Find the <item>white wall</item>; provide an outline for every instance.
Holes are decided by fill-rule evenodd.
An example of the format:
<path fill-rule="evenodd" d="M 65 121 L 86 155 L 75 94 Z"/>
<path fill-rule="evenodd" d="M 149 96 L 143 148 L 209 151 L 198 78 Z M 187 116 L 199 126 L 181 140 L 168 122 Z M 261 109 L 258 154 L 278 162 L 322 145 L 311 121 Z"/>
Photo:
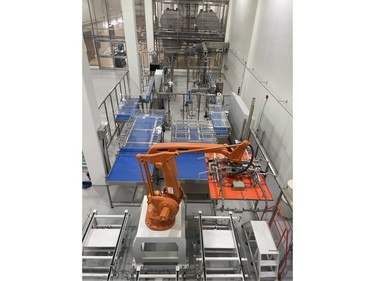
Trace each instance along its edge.
<path fill-rule="evenodd" d="M 293 55 L 292 0 L 258 0 L 258 7 L 253 0 L 246 4 L 239 0 L 234 0 L 232 12 L 232 21 L 230 35 L 230 47 L 239 59 L 234 56 L 230 51 L 227 58 L 228 71 L 224 72 L 230 83 L 234 84 L 235 91 L 241 83 L 245 61 L 249 69 L 253 69 L 257 76 L 263 81 L 267 81 L 267 85 L 276 96 L 270 95 L 266 90 L 253 76 L 249 70 L 245 72 L 240 95 L 249 109 L 253 96 L 256 100 L 254 115 L 256 128 L 258 128 L 261 110 L 265 101 L 265 95 L 269 96 L 259 128 L 265 131 L 263 144 L 275 167 L 279 173 L 278 180 L 283 187 L 287 181 L 293 177 L 293 119 L 292 114 L 293 96 L 292 77 Z M 246 33 L 247 39 L 244 39 L 235 22 L 243 23 L 241 30 Z M 285 105 L 287 110 L 283 108 L 278 100 L 289 100 Z M 248 20 L 237 19 L 241 16 Z M 244 9 L 245 4 L 249 9 Z M 241 9 L 241 14 L 236 15 Z"/>
<path fill-rule="evenodd" d="M 233 91 L 237 92 L 237 90 L 241 85 L 244 70 L 244 66 L 238 61 L 232 51 L 239 57 L 242 58 L 247 58 L 249 52 L 254 22 L 258 0 L 231 0 L 232 2 L 230 11 L 231 15 L 228 15 L 228 20 L 230 20 L 228 33 L 229 33 L 228 39 L 230 43 L 230 49 L 233 50 L 229 52 L 226 61 L 226 65 L 229 70 L 224 72 L 229 83 Z"/>
<path fill-rule="evenodd" d="M 258 0 L 233 0 L 232 6 L 231 29 L 230 34 L 228 39 L 231 44 L 230 48 L 237 51 L 241 57 L 247 57 L 249 49 L 255 16 L 256 8 Z"/>
<path fill-rule="evenodd" d="M 281 99 L 288 100 L 288 106 L 292 109 L 292 76 L 293 56 L 292 5 L 292 0 L 261 0 L 260 14 L 257 33 L 255 40 L 254 52 L 253 56 L 248 58 L 248 66 L 255 69 L 255 72 L 266 81 L 268 81 L 269 86 L 274 89 L 277 94 Z"/>

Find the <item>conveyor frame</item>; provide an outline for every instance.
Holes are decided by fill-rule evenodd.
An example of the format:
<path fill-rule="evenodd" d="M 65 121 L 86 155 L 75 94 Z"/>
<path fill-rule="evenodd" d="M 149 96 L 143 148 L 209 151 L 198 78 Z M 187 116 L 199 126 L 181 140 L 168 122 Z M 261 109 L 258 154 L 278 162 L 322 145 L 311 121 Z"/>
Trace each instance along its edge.
<path fill-rule="evenodd" d="M 248 276 L 244 271 L 243 262 L 248 260 L 246 258 L 242 258 L 238 240 L 235 231 L 234 218 L 231 211 L 228 216 L 202 216 L 202 211 L 199 211 L 198 215 L 193 218 L 198 219 L 199 223 L 200 251 L 201 257 L 196 259 L 200 263 L 201 271 L 201 279 L 205 281 L 209 279 L 214 280 L 220 279 L 231 280 L 247 280 Z M 205 246 L 204 237 L 206 232 L 208 236 L 207 228 L 211 228 L 203 224 L 203 220 L 223 221 L 224 220 L 228 222 L 226 231 L 230 231 L 232 241 L 228 241 L 222 245 L 222 249 L 218 249 L 212 250 L 213 248 Z M 221 262 L 227 262 L 233 266 L 233 268 L 230 267 L 226 268 L 220 268 L 220 274 L 216 272 L 219 268 L 214 266 L 216 262 L 219 267 Z M 210 244 L 216 237 L 220 238 L 219 232 L 223 230 L 222 224 L 221 226 L 213 230 L 219 233 L 215 236 L 213 235 L 209 237 Z M 208 262 L 213 267 L 208 267 Z M 208 271 L 211 271 L 215 273 L 209 273 Z M 206 255 L 208 252 L 211 256 Z M 219 243 L 222 242 L 218 240 Z M 228 232 L 226 232 L 227 236 Z"/>
<path fill-rule="evenodd" d="M 128 210 L 124 210 L 124 215 L 98 215 L 97 210 L 93 210 L 91 214 L 86 227 L 84 227 L 82 242 L 82 258 L 83 270 L 82 275 L 82 279 L 89 277 L 102 277 L 102 280 L 110 280 L 111 277 L 117 274 L 117 268 L 119 253 L 121 249 L 129 218 Z M 99 220 L 121 220 L 121 224 L 99 224 Z M 103 261 L 111 261 L 105 265 L 99 266 Z M 86 267 L 83 264 L 88 263 Z"/>

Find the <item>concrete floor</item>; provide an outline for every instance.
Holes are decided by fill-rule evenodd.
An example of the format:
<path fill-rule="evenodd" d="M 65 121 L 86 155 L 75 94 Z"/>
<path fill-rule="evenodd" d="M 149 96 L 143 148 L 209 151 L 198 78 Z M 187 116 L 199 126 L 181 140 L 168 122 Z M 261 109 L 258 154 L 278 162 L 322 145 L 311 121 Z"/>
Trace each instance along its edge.
<path fill-rule="evenodd" d="M 131 217 L 127 234 L 124 258 L 121 263 L 119 276 L 114 280 L 129 280 L 132 269 L 132 256 L 131 252 L 132 242 L 135 235 L 140 214 L 140 207 L 127 205 L 116 204 L 114 208 L 110 207 L 107 190 L 105 186 L 93 186 L 82 191 L 82 223 L 84 224 L 88 214 L 95 208 L 99 214 L 114 214 L 118 215 L 123 214 L 125 209 L 129 210 Z M 196 220 L 193 219 L 193 215 L 198 213 L 200 209 L 204 215 L 215 215 L 228 215 L 228 211 L 214 210 L 212 203 L 187 203 L 186 215 L 189 226 L 186 233 L 187 245 L 187 256 L 189 257 L 191 266 L 187 273 L 194 273 L 195 269 L 195 261 L 193 253 L 199 239 Z M 241 209 L 249 209 L 251 205 L 250 201 L 242 200 L 237 201 L 225 201 L 225 208 L 236 210 L 234 215 L 240 217 L 241 221 L 237 224 L 238 228 L 237 230 L 245 257 L 250 258 L 246 250 L 245 239 L 242 231 L 240 225 L 251 220 L 257 219 L 253 212 L 245 211 Z M 122 76 L 124 72 L 116 71 L 99 71 L 93 70 L 93 76 L 94 84 L 98 99 L 106 96 L 105 89 L 111 90 Z M 133 196 L 134 188 L 134 184 L 125 184 L 120 186 L 110 186 L 110 190 L 112 199 L 120 201 L 127 200 Z M 172 99 L 170 108 L 172 120 L 182 120 L 183 96 L 177 96 Z M 174 79 L 173 92 L 186 92 L 187 87 L 185 71 L 176 71 L 174 75 Z M 275 181 L 272 177 L 267 177 L 266 180 L 272 194 L 275 201 L 279 193 L 278 187 Z M 164 142 L 170 142 L 170 131 L 167 131 L 164 136 Z M 143 188 L 141 185 L 135 197 L 142 198 Z M 113 154 L 119 149 L 115 141 L 111 150 Z M 224 82 L 224 93 L 229 93 L 230 90 L 228 84 Z M 292 269 L 288 274 L 283 280 L 292 280 Z M 197 111 L 194 116 L 185 116 L 185 119 L 198 119 Z M 251 268 L 248 263 L 246 270 L 251 275 Z M 260 209 L 265 205 L 262 201 L 259 205 Z M 204 113 L 200 112 L 200 120 L 202 120 Z M 270 202 L 269 206 L 274 205 L 275 202 Z M 255 280 L 252 274 L 250 280 Z M 195 276 L 194 278 L 186 280 L 196 280 Z M 103 76 L 101 72 L 104 72 Z"/>
<path fill-rule="evenodd" d="M 94 86 L 97 101 L 98 105 L 101 104 L 106 97 L 114 87 L 126 73 L 126 70 L 124 69 L 109 70 L 91 69 L 91 74 Z"/>

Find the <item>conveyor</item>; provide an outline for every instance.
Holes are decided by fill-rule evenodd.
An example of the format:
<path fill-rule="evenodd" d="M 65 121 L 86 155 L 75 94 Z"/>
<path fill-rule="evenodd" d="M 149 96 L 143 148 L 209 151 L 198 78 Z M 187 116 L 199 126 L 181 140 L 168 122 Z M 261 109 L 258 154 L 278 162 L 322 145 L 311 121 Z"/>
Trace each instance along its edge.
<path fill-rule="evenodd" d="M 248 275 L 244 273 L 243 262 L 247 262 L 247 259 L 242 257 L 240 248 L 235 231 L 235 222 L 231 212 L 229 212 L 229 216 L 203 216 L 201 211 L 199 211 L 199 215 L 195 217 L 199 222 L 200 257 L 195 259 L 199 262 L 201 275 L 201 280 L 205 281 L 208 280 L 248 280 Z"/>
<path fill-rule="evenodd" d="M 119 109 L 115 114 L 115 121 L 116 123 L 120 123 L 125 122 L 129 120 L 132 114 L 135 110 L 139 108 L 138 103 L 139 99 L 137 98 L 129 98 L 124 101 L 124 102 L 119 108 Z"/>
<path fill-rule="evenodd" d="M 162 126 L 164 115 L 164 111 L 160 110 L 152 110 L 144 111 L 137 109 L 133 111 L 131 116 L 122 129 L 119 142 L 119 151 L 113 165 L 106 178 L 107 189 L 111 206 L 112 208 L 114 203 L 133 203 L 134 196 L 137 188 L 137 184 L 142 183 L 142 177 L 139 168 L 138 162 L 135 156 L 139 153 L 141 154 L 147 152 L 151 145 L 160 141 L 162 132 Z M 130 201 L 124 202 L 113 202 L 111 196 L 109 189 L 109 185 L 119 185 L 126 184 L 128 183 L 135 184 L 133 196 Z M 151 170 L 153 165 L 148 165 Z"/>
<path fill-rule="evenodd" d="M 124 215 L 99 215 L 95 209 L 88 218 L 87 223 L 83 230 L 82 247 L 82 280 L 92 280 L 93 277 L 96 280 L 111 280 L 110 278 L 118 273 L 118 263 L 121 258 L 120 253 L 123 246 L 123 239 L 126 233 L 129 216 L 128 210 L 125 210 Z"/>
<path fill-rule="evenodd" d="M 119 107 L 119 108 L 115 114 L 114 113 L 114 118 L 117 130 L 117 133 L 120 134 L 125 124 L 130 118 L 134 111 L 139 108 L 139 99 L 137 98 L 127 98 Z"/>

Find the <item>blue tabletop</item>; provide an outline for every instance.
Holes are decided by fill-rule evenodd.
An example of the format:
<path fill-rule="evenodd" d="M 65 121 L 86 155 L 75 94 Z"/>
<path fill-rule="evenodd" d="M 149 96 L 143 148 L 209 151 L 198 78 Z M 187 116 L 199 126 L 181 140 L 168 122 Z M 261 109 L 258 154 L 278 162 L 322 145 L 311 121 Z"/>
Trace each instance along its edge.
<path fill-rule="evenodd" d="M 143 154 L 149 150 L 141 150 L 122 150 L 118 156 L 106 180 L 108 184 L 113 183 L 138 182 L 142 182 L 142 177 L 140 172 L 139 167 L 138 161 L 135 156 L 139 153 Z M 200 178 L 198 173 L 206 171 L 206 165 L 204 157 L 204 153 L 189 153 L 187 154 L 181 154 L 176 157 L 176 162 L 178 170 L 178 180 L 207 180 L 207 173 L 201 174 Z M 153 169 L 153 165 L 149 164 L 150 173 Z M 202 158 L 198 161 L 197 160 L 198 158 Z"/>
<path fill-rule="evenodd" d="M 223 135 L 227 136 L 225 135 L 229 135 L 229 133 L 228 129 L 224 128 L 214 128 L 214 130 L 216 134 L 217 135 L 221 136 Z"/>
<path fill-rule="evenodd" d="M 199 178 L 199 173 L 202 172 L 206 171 L 206 163 L 204 158 L 205 154 L 201 152 L 196 152 L 198 153 L 190 153 L 180 154 L 180 155 L 176 157 L 176 162 L 178 170 L 178 179 L 183 180 L 207 180 L 207 173 L 201 174 Z M 201 158 L 199 161 L 196 159 Z"/>
<path fill-rule="evenodd" d="M 160 118 L 147 117 L 141 118 L 138 117 L 135 121 L 133 126 L 132 129 L 152 129 L 157 126 L 161 126 L 162 124 L 162 119 Z"/>
<path fill-rule="evenodd" d="M 106 179 L 107 183 L 112 183 L 133 182 L 142 182 L 142 177 L 140 171 L 139 165 L 136 156 L 138 153 L 145 154 L 148 150 L 130 150 L 129 151 L 121 150 L 114 163 L 111 170 Z M 151 171 L 152 173 L 153 165 L 149 164 L 150 173 Z"/>
<path fill-rule="evenodd" d="M 136 104 L 126 104 L 121 107 L 116 115 L 116 121 L 125 121 L 129 120 L 129 119 L 136 108 L 138 108 L 138 105 Z"/>

